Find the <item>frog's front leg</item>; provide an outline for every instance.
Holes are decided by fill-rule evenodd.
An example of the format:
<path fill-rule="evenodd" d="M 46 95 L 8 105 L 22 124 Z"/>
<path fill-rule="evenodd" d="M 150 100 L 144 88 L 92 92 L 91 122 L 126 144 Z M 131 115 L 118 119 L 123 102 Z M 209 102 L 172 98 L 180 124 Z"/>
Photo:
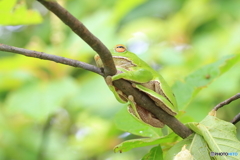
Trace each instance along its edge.
<path fill-rule="evenodd" d="M 151 80 L 153 77 L 152 73 L 147 70 L 143 69 L 133 70 L 128 70 L 121 68 L 117 69 L 119 70 L 118 74 L 117 74 L 113 76 L 112 77 L 112 81 L 120 79 L 123 79 L 139 83 L 145 83 Z"/>
<path fill-rule="evenodd" d="M 119 102 L 122 103 L 128 103 L 128 106 L 131 107 L 132 111 L 133 110 L 134 117 L 135 115 L 140 121 L 141 119 L 141 118 L 138 113 L 136 106 L 136 102 L 134 101 L 134 97 L 131 95 L 130 95 L 127 97 L 122 91 L 117 89 L 117 88 L 113 86 L 112 82 L 112 78 L 111 76 L 107 76 L 105 79 L 106 82 L 109 88 L 114 94 L 114 95 Z"/>
<path fill-rule="evenodd" d="M 127 103 L 128 101 L 127 97 L 122 91 L 117 89 L 117 88 L 113 86 L 112 81 L 112 76 L 107 76 L 105 79 L 106 82 L 109 88 L 113 93 L 116 99 L 121 103 Z"/>
<path fill-rule="evenodd" d="M 114 94 L 117 100 L 121 103 L 128 103 L 129 108 L 129 112 L 138 120 L 146 123 L 154 127 L 162 128 L 165 125 L 160 121 L 152 114 L 148 111 L 137 104 L 135 103 L 134 98 L 132 95 L 126 96 L 123 92 L 119 90 L 115 87 L 114 87 L 112 83 L 113 79 L 113 77 L 109 76 L 105 79 L 110 89 Z M 117 75 L 121 74 L 123 73 L 120 73 Z"/>

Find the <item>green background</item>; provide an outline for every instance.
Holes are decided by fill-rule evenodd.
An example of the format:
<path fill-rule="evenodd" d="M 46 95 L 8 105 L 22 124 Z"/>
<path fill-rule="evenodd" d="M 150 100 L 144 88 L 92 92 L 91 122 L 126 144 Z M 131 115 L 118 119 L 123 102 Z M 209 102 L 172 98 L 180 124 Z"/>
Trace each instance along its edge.
<path fill-rule="evenodd" d="M 124 153 L 113 153 L 113 147 L 124 140 L 138 137 L 118 129 L 114 123 L 114 115 L 125 105 L 119 104 L 107 87 L 102 77 L 94 73 L 80 69 L 56 63 L 0 51 L 0 159 L 13 160 L 31 160 L 35 159 L 58 160 L 75 160 L 79 159 L 96 160 L 108 159 L 117 160 L 127 159 L 132 160 L 139 159 L 147 153 L 151 147 L 138 148 Z M 137 54 L 161 74 L 175 91 L 179 82 L 187 81 L 185 77 L 207 65 L 215 62 L 229 55 L 238 55 L 240 50 L 240 1 L 210 0 L 189 1 L 184 0 L 67 0 L 57 1 L 75 16 L 97 37 L 110 49 L 119 43 L 127 45 L 130 50 Z M 0 43 L 66 57 L 95 65 L 93 57 L 96 53 L 54 15 L 50 13 L 38 2 L 29 0 L 28 1 L 0 0 Z M 200 87 L 202 90 L 189 102 L 180 104 L 179 108 L 184 115 L 180 121 L 185 122 L 200 122 L 214 106 L 239 92 L 240 84 L 239 63 L 236 63 L 231 69 L 216 79 L 209 85 Z M 239 100 L 217 111 L 218 117 L 229 122 L 239 111 Z M 176 93 L 176 98 L 181 100 L 186 96 L 192 95 L 187 88 L 183 88 L 182 93 Z M 212 77 L 206 73 L 204 78 L 208 79 Z M 238 123 L 238 139 L 240 136 L 240 127 Z M 194 84 L 194 76 L 190 81 Z M 211 66 L 207 69 L 211 72 Z"/>

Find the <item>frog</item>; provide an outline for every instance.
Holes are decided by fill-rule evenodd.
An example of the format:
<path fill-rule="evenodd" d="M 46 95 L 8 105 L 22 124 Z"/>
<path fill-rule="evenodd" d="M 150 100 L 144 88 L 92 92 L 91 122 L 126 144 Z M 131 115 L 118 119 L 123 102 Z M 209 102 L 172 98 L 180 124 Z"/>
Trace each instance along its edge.
<path fill-rule="evenodd" d="M 123 92 L 114 86 L 112 82 L 119 79 L 123 79 L 130 82 L 134 88 L 136 88 L 140 91 L 144 93 L 155 102 L 155 104 L 171 116 L 175 116 L 178 112 L 176 99 L 170 87 L 161 75 L 135 54 L 127 50 L 126 46 L 122 44 L 117 44 L 111 52 L 115 66 L 116 66 L 117 72 L 114 76 L 107 76 L 105 79 L 108 86 L 115 96 L 117 100 L 121 103 L 128 103 L 129 108 L 128 109 L 130 113 L 138 119 L 154 127 L 161 128 L 165 125 L 159 120 L 151 113 L 142 107 L 134 101 L 134 97 L 130 95 L 126 96 Z M 103 64 L 99 56 L 95 55 L 94 59 L 95 59 L 97 66 L 101 68 L 104 68 Z"/>

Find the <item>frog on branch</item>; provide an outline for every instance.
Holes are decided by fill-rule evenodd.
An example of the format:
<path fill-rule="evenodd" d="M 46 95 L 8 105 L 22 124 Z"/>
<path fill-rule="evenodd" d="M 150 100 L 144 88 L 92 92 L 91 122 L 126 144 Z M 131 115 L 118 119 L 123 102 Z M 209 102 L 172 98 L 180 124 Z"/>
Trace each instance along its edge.
<path fill-rule="evenodd" d="M 133 53 L 128 51 L 124 45 L 119 44 L 115 46 L 114 50 L 111 52 L 113 57 L 114 62 L 117 69 L 117 73 L 113 76 L 106 77 L 106 82 L 118 101 L 122 103 L 129 103 L 129 110 L 134 116 L 148 124 L 152 125 L 152 126 L 161 128 L 165 125 L 160 121 L 152 114 L 143 108 L 142 108 L 140 104 L 136 104 L 134 101 L 134 97 L 130 95 L 128 97 L 118 89 L 112 85 L 112 81 L 120 79 L 124 79 L 132 83 L 133 87 L 134 87 L 145 93 L 154 101 L 157 106 L 161 107 L 164 111 L 173 116 L 177 115 L 177 107 L 176 100 L 173 94 L 171 89 L 161 75 L 152 68 L 146 63 Z M 100 58 L 97 54 L 95 58 L 98 67 L 102 68 L 104 67 Z"/>

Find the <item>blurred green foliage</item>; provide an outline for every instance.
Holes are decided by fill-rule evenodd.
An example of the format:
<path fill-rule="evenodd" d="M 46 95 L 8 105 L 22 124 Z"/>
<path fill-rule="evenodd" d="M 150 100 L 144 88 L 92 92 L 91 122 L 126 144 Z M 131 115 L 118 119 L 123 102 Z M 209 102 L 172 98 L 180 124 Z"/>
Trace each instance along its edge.
<path fill-rule="evenodd" d="M 4 52 L 0 52 L 0 155 L 0 159 L 12 160 L 10 159 L 25 160 L 42 159 L 47 160 L 108 159 L 119 160 L 126 159 L 130 160 L 141 159 L 152 147 L 137 148 L 121 154 L 112 152 L 114 146 L 125 140 L 135 138 L 136 136 L 120 131 L 113 122 L 114 116 L 123 106 L 117 102 L 101 77 L 87 71 L 55 63 Z M 126 44 L 131 51 L 136 53 L 143 59 L 161 73 L 171 86 L 188 81 L 185 78 L 195 71 L 222 59 L 227 56 L 234 55 L 238 56 L 240 51 L 240 12 L 239 7 L 240 1 L 210 0 L 195 1 L 177 0 L 134 0 L 130 1 L 102 0 L 58 0 L 62 5 L 81 21 L 85 24 L 88 29 L 104 43 L 107 47 L 111 48 L 116 44 L 121 43 Z M 94 51 L 78 37 L 54 15 L 46 10 L 42 5 L 35 1 L 12 1 L 0 6 L 0 24 L 0 42 L 9 45 L 35 50 L 79 60 L 93 64 Z M 181 122 L 201 121 L 215 105 L 239 92 L 240 85 L 239 62 L 228 71 L 213 81 L 210 85 L 202 87 L 201 91 L 185 106 L 178 106 L 182 111 Z M 239 100 L 217 111 L 218 117 L 229 122 L 239 111 Z M 17 7 L 20 11 L 16 13 L 21 17 L 19 21 L 13 18 L 11 22 L 6 23 L 6 17 L 10 18 L 7 12 L 11 12 L 13 17 Z M 38 12 L 25 16 L 31 10 L 37 10 L 42 16 L 43 22 L 39 23 L 41 19 L 34 17 Z M 14 4 L 12 9 L 7 10 L 4 6 L 9 5 Z M 182 93 L 182 97 L 188 94 L 187 90 Z M 152 152 L 160 148 L 152 148 Z M 240 131 L 238 123 L 238 138 Z"/>
<path fill-rule="evenodd" d="M 42 18 L 38 11 L 29 10 L 28 11 L 25 3 L 17 3 L 16 4 L 17 0 L 1 0 L 0 3 L 1 20 L 0 24 L 5 25 L 14 25 L 33 24 L 37 24 L 41 22 L 42 22 Z"/>

